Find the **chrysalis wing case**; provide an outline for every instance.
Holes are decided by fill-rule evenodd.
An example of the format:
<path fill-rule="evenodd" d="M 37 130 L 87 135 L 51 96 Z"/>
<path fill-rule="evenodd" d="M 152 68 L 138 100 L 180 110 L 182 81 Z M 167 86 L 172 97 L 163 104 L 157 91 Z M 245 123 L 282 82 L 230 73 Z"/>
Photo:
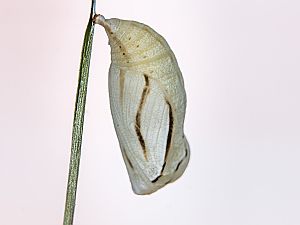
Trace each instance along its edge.
<path fill-rule="evenodd" d="M 111 64 L 109 72 L 109 91 L 111 111 L 115 128 L 124 160 L 128 171 L 133 191 L 137 194 L 151 194 L 167 184 L 179 178 L 184 172 L 189 160 L 190 152 L 188 143 L 183 132 L 183 128 L 186 105 L 186 97 L 182 75 L 174 55 L 165 39 L 148 26 L 137 22 L 117 19 L 105 19 L 102 15 L 97 15 L 94 21 L 104 27 L 108 36 L 111 49 Z"/>

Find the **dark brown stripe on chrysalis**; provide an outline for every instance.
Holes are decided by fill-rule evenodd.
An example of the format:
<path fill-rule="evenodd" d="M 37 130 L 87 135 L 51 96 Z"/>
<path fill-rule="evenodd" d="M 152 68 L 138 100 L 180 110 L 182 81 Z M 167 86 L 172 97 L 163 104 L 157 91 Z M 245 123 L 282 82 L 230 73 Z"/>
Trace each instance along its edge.
<path fill-rule="evenodd" d="M 163 176 L 163 172 L 166 165 L 166 160 L 163 165 L 161 170 L 160 175 L 150 182 L 154 183 L 161 177 Z"/>
<path fill-rule="evenodd" d="M 164 162 L 164 163 L 161 170 L 161 175 L 166 165 L 166 162 Z"/>
<path fill-rule="evenodd" d="M 184 160 L 185 159 L 186 159 L 188 155 L 188 151 L 186 147 L 185 150 L 185 155 L 182 160 L 178 163 L 176 168 L 175 171 L 176 172 L 179 168 L 179 167 Z"/>
<path fill-rule="evenodd" d="M 189 149 L 185 148 L 185 159 L 188 155 L 188 150 Z"/>
<path fill-rule="evenodd" d="M 185 158 L 185 156 L 177 165 L 176 170 L 175 168 L 175 173 L 179 168 L 179 167 Z"/>
<path fill-rule="evenodd" d="M 162 174 L 166 164 L 167 160 L 167 159 L 171 145 L 173 129 L 174 123 L 173 125 L 174 121 L 174 120 L 172 108 L 170 103 L 166 100 L 166 102 L 169 108 L 169 128 L 167 137 L 166 150 L 165 149 L 164 163 L 162 168 L 161 173 Z"/>
<path fill-rule="evenodd" d="M 164 161 L 161 171 L 160 175 L 150 182 L 154 183 L 157 182 L 159 178 L 163 176 L 163 172 L 166 165 L 167 159 L 171 145 L 173 129 L 174 123 L 174 119 L 171 105 L 166 99 L 166 102 L 169 108 L 169 128 L 167 137 L 167 141 L 165 154 Z"/>
<path fill-rule="evenodd" d="M 150 182 L 155 183 L 161 177 L 163 176 L 163 172 L 165 168 L 167 161 L 168 156 L 170 148 L 171 148 L 172 134 L 173 132 L 174 120 L 172 108 L 170 103 L 166 100 L 166 102 L 169 108 L 169 128 L 167 138 L 166 150 L 165 151 L 164 162 L 161 170 L 160 175 Z"/>
<path fill-rule="evenodd" d="M 155 179 L 150 182 L 154 183 L 158 181 L 158 180 L 162 175 L 159 175 L 159 176 L 155 178 Z"/>
<path fill-rule="evenodd" d="M 180 160 L 180 162 L 178 163 L 174 172 L 176 172 L 179 168 L 180 164 L 184 161 L 183 160 L 185 160 L 185 159 L 188 155 L 188 151 L 186 147 L 185 150 L 185 154 L 182 160 Z"/>
<path fill-rule="evenodd" d="M 147 75 L 145 74 L 144 73 L 145 85 L 146 86 L 144 86 L 140 102 L 138 110 L 136 115 L 136 119 L 135 130 L 138 137 L 138 139 L 143 150 L 143 153 L 146 160 L 148 160 L 147 155 L 146 147 L 144 139 L 141 133 L 141 114 L 143 107 L 145 103 L 146 96 L 148 95 L 149 91 L 149 79 Z"/>

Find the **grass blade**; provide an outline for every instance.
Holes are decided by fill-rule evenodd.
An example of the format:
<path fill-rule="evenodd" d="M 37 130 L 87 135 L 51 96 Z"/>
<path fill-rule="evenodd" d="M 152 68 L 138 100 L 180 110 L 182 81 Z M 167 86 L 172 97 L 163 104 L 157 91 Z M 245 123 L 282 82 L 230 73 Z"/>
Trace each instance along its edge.
<path fill-rule="evenodd" d="M 73 221 L 75 206 L 77 186 L 81 152 L 82 137 L 83 129 L 85 108 L 89 70 L 91 55 L 93 38 L 94 30 L 94 26 L 92 18 L 95 13 L 95 1 L 93 0 L 91 10 L 90 16 L 87 27 L 85 33 L 81 56 L 78 85 L 76 99 L 74 117 L 73 124 L 72 139 L 68 181 L 67 188 L 66 199 L 63 225 L 72 225 Z"/>

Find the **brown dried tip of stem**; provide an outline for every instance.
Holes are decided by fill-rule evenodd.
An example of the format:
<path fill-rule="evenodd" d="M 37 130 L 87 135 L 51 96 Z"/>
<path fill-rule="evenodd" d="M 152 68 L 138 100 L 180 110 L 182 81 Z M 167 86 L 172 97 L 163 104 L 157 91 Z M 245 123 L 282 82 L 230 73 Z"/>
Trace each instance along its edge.
<path fill-rule="evenodd" d="M 108 25 L 105 20 L 105 17 L 104 16 L 99 14 L 95 14 L 93 18 L 93 22 L 96 24 L 98 24 L 104 27 L 108 27 Z"/>

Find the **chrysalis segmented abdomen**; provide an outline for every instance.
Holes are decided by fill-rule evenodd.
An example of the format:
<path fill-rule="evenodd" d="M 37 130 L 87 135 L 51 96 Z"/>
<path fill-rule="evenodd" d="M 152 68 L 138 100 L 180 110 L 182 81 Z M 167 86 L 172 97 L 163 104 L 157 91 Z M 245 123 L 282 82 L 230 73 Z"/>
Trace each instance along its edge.
<path fill-rule="evenodd" d="M 109 88 L 111 111 L 122 153 L 127 168 L 134 192 L 138 194 L 150 194 L 181 176 L 188 164 L 190 153 L 189 146 L 183 132 L 183 127 L 186 105 L 186 96 L 182 76 L 175 57 L 172 51 L 163 37 L 147 26 L 138 22 L 115 19 L 105 19 L 100 15 L 95 21 L 104 27 L 108 35 L 111 48 L 111 57 L 112 61 L 109 73 Z"/>

